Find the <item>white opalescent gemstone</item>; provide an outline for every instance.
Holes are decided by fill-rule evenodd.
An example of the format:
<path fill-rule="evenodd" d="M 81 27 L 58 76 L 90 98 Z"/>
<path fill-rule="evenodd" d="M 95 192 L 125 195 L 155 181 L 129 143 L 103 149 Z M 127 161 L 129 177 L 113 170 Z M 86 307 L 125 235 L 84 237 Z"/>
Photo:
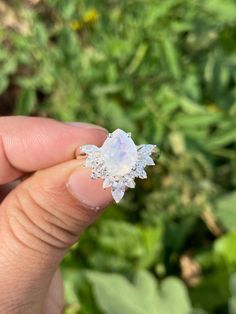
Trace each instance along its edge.
<path fill-rule="evenodd" d="M 117 129 L 112 133 L 111 137 L 108 137 L 101 148 L 103 155 L 104 159 L 104 163 L 110 175 L 115 176 L 121 176 L 125 175 L 130 172 L 132 168 L 136 162 L 138 157 L 137 150 L 136 146 L 133 141 L 128 135 L 128 134 L 121 130 L 122 129 Z"/>

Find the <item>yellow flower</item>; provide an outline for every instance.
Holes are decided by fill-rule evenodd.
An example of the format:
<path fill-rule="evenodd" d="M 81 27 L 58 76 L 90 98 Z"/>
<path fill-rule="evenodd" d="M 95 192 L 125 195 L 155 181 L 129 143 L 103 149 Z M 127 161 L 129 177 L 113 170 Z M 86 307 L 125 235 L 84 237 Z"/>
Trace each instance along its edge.
<path fill-rule="evenodd" d="M 87 25 L 91 25 L 95 23 L 98 19 L 100 15 L 98 11 L 94 9 L 90 9 L 86 11 L 81 20 L 75 20 L 71 21 L 70 26 L 72 29 L 77 31 L 82 29 Z"/>
<path fill-rule="evenodd" d="M 74 30 L 81 30 L 83 26 L 83 24 L 79 21 L 77 20 L 75 20 L 70 23 L 70 27 Z"/>
<path fill-rule="evenodd" d="M 83 17 L 83 19 L 84 23 L 88 24 L 92 24 L 96 22 L 98 19 L 100 15 L 98 11 L 95 9 L 88 9 L 90 10 L 86 11 Z"/>
<path fill-rule="evenodd" d="M 207 109 L 208 111 L 213 113 L 218 112 L 220 112 L 221 111 L 219 107 L 215 104 L 213 103 L 211 103 L 207 105 Z"/>

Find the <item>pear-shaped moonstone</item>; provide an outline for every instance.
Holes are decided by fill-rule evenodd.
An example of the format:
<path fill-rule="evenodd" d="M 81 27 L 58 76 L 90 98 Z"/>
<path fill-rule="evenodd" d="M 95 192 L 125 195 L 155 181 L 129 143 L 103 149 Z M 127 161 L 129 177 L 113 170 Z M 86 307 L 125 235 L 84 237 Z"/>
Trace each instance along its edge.
<path fill-rule="evenodd" d="M 133 141 L 128 135 L 128 134 L 121 130 L 122 129 L 117 129 L 112 133 L 111 137 L 108 137 L 101 148 L 103 154 L 104 160 L 105 165 L 110 175 L 115 176 L 122 176 L 130 172 L 132 168 L 135 164 L 137 160 L 137 150 L 136 146 Z"/>

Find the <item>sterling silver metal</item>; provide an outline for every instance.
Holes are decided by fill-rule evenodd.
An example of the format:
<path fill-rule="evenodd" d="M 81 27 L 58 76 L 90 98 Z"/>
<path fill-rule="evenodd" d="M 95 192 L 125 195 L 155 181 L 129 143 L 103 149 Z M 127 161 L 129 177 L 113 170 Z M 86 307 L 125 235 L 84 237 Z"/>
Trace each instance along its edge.
<path fill-rule="evenodd" d="M 94 145 L 84 145 L 79 149 L 87 155 L 84 166 L 92 169 L 91 179 L 96 179 L 100 178 L 104 180 L 103 185 L 104 189 L 111 187 L 111 192 L 116 204 L 123 198 L 126 188 L 134 188 L 135 184 L 134 179 L 137 178 L 146 179 L 147 175 L 144 169 L 147 166 L 153 166 L 155 164 L 151 155 L 156 152 L 159 157 L 159 151 L 156 145 L 144 144 L 136 146 L 131 137 L 131 133 L 127 133 L 119 129 L 109 134 L 104 144 L 100 148 Z M 114 159 L 109 160 L 109 168 L 107 162 L 107 151 L 109 156 L 114 153 L 118 153 L 118 165 Z M 128 169 L 128 173 L 124 173 L 124 168 L 120 175 L 119 172 L 119 164 L 124 165 Z M 114 173 L 113 168 L 111 172 L 111 166 L 114 161 L 114 167 L 118 170 Z M 135 159 L 131 167 L 130 160 Z M 127 156 L 127 166 L 126 164 L 126 160 L 124 156 Z M 129 147 L 131 152 L 133 153 L 129 154 Z M 128 139 L 124 137 L 128 137 Z"/>

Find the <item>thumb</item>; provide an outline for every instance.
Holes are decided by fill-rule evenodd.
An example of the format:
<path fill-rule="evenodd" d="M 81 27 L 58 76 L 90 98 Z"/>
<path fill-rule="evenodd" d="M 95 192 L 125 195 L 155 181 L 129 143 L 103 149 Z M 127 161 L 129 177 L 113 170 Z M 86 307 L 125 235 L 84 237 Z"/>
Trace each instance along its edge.
<path fill-rule="evenodd" d="M 77 241 L 82 231 L 95 220 L 112 199 L 110 190 L 103 190 L 101 181 L 90 179 L 90 170 L 83 167 L 82 161 L 73 160 L 47 169 L 38 171 L 19 185 L 9 194 L 0 207 L 0 273 L 1 313 L 41 313 L 48 287 L 55 271 L 68 248 Z"/>

